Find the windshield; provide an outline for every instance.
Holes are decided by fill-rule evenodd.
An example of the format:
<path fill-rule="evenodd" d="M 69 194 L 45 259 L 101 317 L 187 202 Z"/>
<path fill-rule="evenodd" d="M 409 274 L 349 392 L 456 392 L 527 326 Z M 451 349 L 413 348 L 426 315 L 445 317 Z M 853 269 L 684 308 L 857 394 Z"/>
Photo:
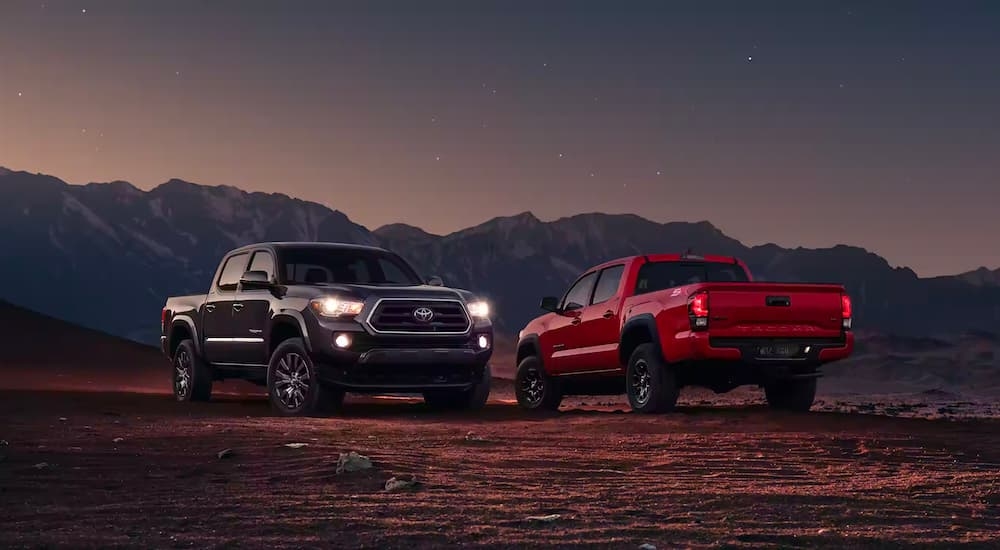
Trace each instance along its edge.
<path fill-rule="evenodd" d="M 703 282 L 747 282 L 748 278 L 745 271 L 740 265 L 736 264 L 713 262 L 695 262 L 691 263 L 673 262 L 651 262 L 641 266 L 638 274 L 635 293 L 639 294 Z"/>
<path fill-rule="evenodd" d="M 423 282 L 410 265 L 397 255 L 377 250 L 328 248 L 324 247 L 283 248 L 280 253 L 282 283 L 287 285 L 304 284 L 345 284 L 387 286 L 410 286 L 419 285 Z"/>

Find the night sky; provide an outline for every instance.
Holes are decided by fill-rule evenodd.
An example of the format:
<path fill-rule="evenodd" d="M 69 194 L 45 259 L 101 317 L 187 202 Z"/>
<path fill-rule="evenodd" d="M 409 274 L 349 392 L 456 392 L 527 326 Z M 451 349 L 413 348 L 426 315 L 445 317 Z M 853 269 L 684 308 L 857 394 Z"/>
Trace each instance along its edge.
<path fill-rule="evenodd" d="M 367 227 L 402 221 L 441 234 L 529 209 L 545 220 L 583 212 L 635 213 L 657 221 L 709 221 L 747 244 L 774 242 L 787 246 L 861 245 L 927 277 L 1000 264 L 1000 2 L 941 1 L 933 2 L 539 2 L 129 1 L 1 1 L 0 6 L 0 166 L 46 173 L 77 183 L 123 179 L 147 189 L 172 178 L 294 195 L 335 207 Z"/>

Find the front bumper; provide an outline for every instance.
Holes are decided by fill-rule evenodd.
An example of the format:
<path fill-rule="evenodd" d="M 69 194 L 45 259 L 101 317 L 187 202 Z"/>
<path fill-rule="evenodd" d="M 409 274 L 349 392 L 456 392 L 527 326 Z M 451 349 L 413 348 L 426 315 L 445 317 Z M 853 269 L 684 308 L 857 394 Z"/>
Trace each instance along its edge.
<path fill-rule="evenodd" d="M 493 331 L 490 325 L 473 326 L 468 334 L 440 336 L 434 335 L 377 335 L 367 332 L 362 326 L 337 323 L 320 328 L 312 342 L 312 354 L 321 379 L 327 383 L 350 391 L 374 393 L 385 392 L 420 392 L 441 389 L 463 390 L 471 388 L 481 380 L 493 351 Z M 345 334 L 350 340 L 350 345 L 345 348 L 336 346 L 336 338 Z M 485 337 L 486 347 L 481 347 L 481 337 Z"/>

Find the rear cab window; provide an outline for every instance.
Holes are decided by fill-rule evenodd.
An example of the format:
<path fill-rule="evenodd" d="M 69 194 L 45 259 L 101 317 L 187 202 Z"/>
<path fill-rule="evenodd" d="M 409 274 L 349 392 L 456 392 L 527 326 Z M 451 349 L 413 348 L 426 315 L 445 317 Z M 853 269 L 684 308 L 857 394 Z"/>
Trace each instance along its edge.
<path fill-rule="evenodd" d="M 641 294 L 703 282 L 748 282 L 749 280 L 745 271 L 740 265 L 732 263 L 712 262 L 684 262 L 670 261 L 668 262 L 651 262 L 642 265 L 639 270 L 636 283 L 635 294 Z"/>

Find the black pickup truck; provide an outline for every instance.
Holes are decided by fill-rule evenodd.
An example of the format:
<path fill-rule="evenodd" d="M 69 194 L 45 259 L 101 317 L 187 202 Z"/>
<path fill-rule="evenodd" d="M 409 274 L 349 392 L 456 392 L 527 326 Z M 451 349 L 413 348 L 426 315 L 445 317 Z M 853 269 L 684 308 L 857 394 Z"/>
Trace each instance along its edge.
<path fill-rule="evenodd" d="M 161 314 L 161 348 L 172 363 L 172 389 L 178 401 L 205 401 L 210 399 L 213 381 L 241 378 L 266 387 L 274 410 L 285 415 L 308 415 L 339 408 L 346 393 L 418 393 L 433 407 L 457 409 L 481 408 L 490 392 L 493 332 L 488 303 L 467 291 L 443 287 L 437 276 L 425 282 L 401 256 L 380 248 L 342 243 L 256 243 L 230 251 L 221 261 L 207 294 L 168 298 Z"/>

